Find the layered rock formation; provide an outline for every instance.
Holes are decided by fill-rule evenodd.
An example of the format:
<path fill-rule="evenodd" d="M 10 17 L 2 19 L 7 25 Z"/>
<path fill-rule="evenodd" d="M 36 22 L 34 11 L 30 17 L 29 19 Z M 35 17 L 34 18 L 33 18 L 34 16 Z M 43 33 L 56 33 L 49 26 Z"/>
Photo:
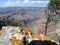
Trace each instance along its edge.
<path fill-rule="evenodd" d="M 42 35 L 43 34 L 38 35 L 32 32 L 32 31 L 25 27 L 21 28 L 23 27 L 11 26 L 3 26 L 0 32 L 0 45 L 23 45 L 28 44 L 32 41 L 35 40 L 39 40 L 46 41 L 44 40 L 51 41 L 57 43 L 57 45 L 58 45 L 58 42 L 53 41 L 53 40 L 46 36 Z"/>

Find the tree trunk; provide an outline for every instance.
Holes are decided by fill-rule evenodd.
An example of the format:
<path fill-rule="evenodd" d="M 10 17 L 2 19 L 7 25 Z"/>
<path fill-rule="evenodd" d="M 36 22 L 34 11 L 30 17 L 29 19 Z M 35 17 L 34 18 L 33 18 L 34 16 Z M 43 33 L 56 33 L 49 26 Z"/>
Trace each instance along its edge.
<path fill-rule="evenodd" d="M 50 19 L 50 15 L 48 13 L 48 16 L 45 27 L 45 36 L 47 36 L 47 32 L 48 24 Z"/>

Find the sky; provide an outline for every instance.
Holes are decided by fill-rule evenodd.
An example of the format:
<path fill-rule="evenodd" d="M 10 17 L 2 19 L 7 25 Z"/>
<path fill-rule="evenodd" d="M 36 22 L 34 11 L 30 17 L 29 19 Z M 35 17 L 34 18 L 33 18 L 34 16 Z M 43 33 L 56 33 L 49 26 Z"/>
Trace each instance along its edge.
<path fill-rule="evenodd" d="M 0 0 L 0 7 L 47 7 L 48 4 L 50 0 Z"/>

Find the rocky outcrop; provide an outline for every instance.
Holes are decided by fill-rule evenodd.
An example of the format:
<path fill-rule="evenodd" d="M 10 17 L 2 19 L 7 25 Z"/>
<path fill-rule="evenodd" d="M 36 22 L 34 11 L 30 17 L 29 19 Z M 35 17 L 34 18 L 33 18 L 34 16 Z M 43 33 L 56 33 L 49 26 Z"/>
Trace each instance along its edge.
<path fill-rule="evenodd" d="M 24 45 L 29 43 L 34 40 L 38 40 L 45 41 L 45 40 L 57 43 L 57 45 L 58 45 L 58 42 L 53 41 L 53 40 L 46 36 L 42 35 L 43 34 L 38 35 L 34 33 L 29 29 L 25 27 L 12 26 L 3 26 L 0 32 L 0 45 Z"/>

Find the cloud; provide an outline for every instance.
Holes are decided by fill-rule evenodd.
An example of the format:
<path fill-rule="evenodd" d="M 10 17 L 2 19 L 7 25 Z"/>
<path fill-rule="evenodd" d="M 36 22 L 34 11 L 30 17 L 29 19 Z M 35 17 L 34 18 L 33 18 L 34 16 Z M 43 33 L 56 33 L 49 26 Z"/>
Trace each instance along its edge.
<path fill-rule="evenodd" d="M 36 7 L 44 6 L 48 6 L 46 5 L 50 2 L 48 1 L 38 0 L 38 1 L 26 0 L 25 0 L 21 2 L 21 0 L 15 0 L 11 1 L 13 0 L 9 0 L 5 2 L 3 3 L 4 2 L 0 2 L 0 6 L 6 7 L 11 6 L 15 6 L 26 7 L 30 7 L 28 6 L 32 7 L 35 6 L 33 7 L 37 6 Z"/>
<path fill-rule="evenodd" d="M 37 3 L 49 3 L 49 1 L 37 1 Z"/>
<path fill-rule="evenodd" d="M 8 2 L 2 3 L 1 2 L 2 6 L 6 7 L 7 6 L 16 6 L 20 4 L 20 0 L 14 1 L 16 2 L 11 2 L 11 0 L 6 1 Z"/>
<path fill-rule="evenodd" d="M 30 1 L 28 0 L 24 0 L 23 3 L 28 3 Z"/>
<path fill-rule="evenodd" d="M 25 3 L 43 3 L 41 4 L 45 3 L 49 3 L 49 1 L 32 1 L 26 0 L 22 2 Z"/>

